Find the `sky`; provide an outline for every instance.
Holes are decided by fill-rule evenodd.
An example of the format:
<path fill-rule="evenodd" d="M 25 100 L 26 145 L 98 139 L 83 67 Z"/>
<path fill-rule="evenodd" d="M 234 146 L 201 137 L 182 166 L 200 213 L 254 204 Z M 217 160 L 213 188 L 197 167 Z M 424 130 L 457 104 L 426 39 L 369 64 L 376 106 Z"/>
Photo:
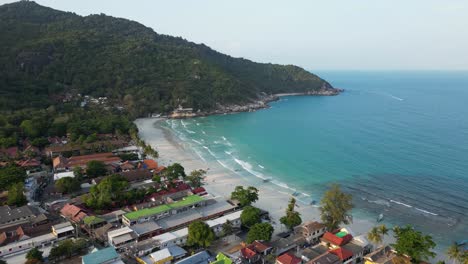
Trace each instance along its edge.
<path fill-rule="evenodd" d="M 233 1 L 213 0 L 81 0 L 36 0 L 37 3 L 57 9 L 84 15 L 103 13 L 109 15 L 134 20 L 154 29 L 156 32 L 185 38 L 196 43 L 203 43 L 219 51 L 235 57 L 242 57 L 256 61 L 298 65 L 311 70 L 468 70 L 468 0 L 346 0 L 297 0 L 289 1 L 267 0 L 237 0 Z M 14 1 L 0 0 L 0 4 Z"/>

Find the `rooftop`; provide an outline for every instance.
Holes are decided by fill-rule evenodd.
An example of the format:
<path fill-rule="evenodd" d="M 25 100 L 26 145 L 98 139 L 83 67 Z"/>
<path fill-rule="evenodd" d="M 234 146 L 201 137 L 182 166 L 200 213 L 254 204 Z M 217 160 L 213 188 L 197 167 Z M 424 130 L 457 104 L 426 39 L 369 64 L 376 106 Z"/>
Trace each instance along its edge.
<path fill-rule="evenodd" d="M 110 261 L 115 259 L 116 260 L 120 258 L 119 254 L 116 251 L 113 247 L 109 247 L 91 253 L 82 257 L 82 263 L 85 264 L 99 264 Z"/>
<path fill-rule="evenodd" d="M 125 214 L 125 217 L 131 220 L 136 220 L 142 217 L 145 217 L 162 213 L 170 210 L 192 205 L 202 201 L 204 200 L 203 198 L 197 195 L 193 195 L 185 197 L 183 200 L 181 200 L 170 204 L 166 204 L 150 208 L 148 208 L 132 212 Z"/>
<path fill-rule="evenodd" d="M 27 205 L 15 208 L 10 208 L 10 207 L 6 205 L 0 207 L 0 224 L 4 224 L 9 222 L 12 221 L 26 217 L 32 217 L 36 215 L 35 209 Z"/>
<path fill-rule="evenodd" d="M 301 259 L 292 254 L 288 252 L 288 253 L 283 254 L 278 257 L 277 256 L 277 261 L 283 264 L 297 264 L 301 263 Z"/>
<path fill-rule="evenodd" d="M 213 259 L 210 254 L 206 251 L 202 251 L 198 253 L 179 261 L 174 264 L 208 264 Z"/>

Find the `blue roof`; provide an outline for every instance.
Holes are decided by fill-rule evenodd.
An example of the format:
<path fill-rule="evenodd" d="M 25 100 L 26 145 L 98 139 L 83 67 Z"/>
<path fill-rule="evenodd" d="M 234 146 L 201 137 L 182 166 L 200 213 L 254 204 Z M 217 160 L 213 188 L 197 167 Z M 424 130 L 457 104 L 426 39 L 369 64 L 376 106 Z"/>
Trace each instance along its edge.
<path fill-rule="evenodd" d="M 210 254 L 206 251 L 203 251 L 188 257 L 177 262 L 174 264 L 207 264 L 213 259 Z"/>
<path fill-rule="evenodd" d="M 120 257 L 119 255 L 114 248 L 115 247 L 109 247 L 91 253 L 82 257 L 82 260 L 83 264 L 98 264 L 112 260 Z"/>

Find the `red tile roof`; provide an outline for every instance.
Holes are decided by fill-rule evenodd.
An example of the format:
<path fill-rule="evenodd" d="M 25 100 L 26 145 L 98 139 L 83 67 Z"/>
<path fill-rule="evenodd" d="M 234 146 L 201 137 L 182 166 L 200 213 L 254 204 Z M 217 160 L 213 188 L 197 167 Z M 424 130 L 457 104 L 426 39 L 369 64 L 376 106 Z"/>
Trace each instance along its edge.
<path fill-rule="evenodd" d="M 256 240 L 252 244 L 253 247 L 257 252 L 262 253 L 268 249 L 272 247 L 268 244 L 268 243 Z"/>
<path fill-rule="evenodd" d="M 79 222 L 88 215 L 79 207 L 75 205 L 69 204 L 65 204 L 65 205 L 60 211 L 61 215 L 75 222 Z"/>
<path fill-rule="evenodd" d="M 78 156 L 74 156 L 69 158 L 59 157 L 54 158 L 53 163 L 54 169 L 57 168 L 65 168 L 84 167 L 90 161 L 97 160 L 95 161 L 100 161 L 106 164 L 109 164 L 115 162 L 119 162 L 120 160 L 119 156 L 115 156 L 111 153 L 109 152 L 107 153 L 99 153 L 95 154 Z"/>
<path fill-rule="evenodd" d="M 192 193 L 197 194 L 202 194 L 206 193 L 206 189 L 202 187 L 198 187 L 194 189 L 193 188 Z"/>
<path fill-rule="evenodd" d="M 276 260 L 281 263 L 284 264 L 299 264 L 301 261 L 301 259 L 288 252 L 284 254 L 279 256 Z"/>
<path fill-rule="evenodd" d="M 242 248 L 241 251 L 242 256 L 247 259 L 250 259 L 256 256 L 257 254 L 256 252 L 251 249 L 246 247 L 247 248 Z"/>
<path fill-rule="evenodd" d="M 352 257 L 353 255 L 354 254 L 350 251 L 346 249 L 342 248 L 336 248 L 338 249 L 330 250 L 329 252 L 337 256 L 343 261 Z"/>
<path fill-rule="evenodd" d="M 158 163 L 156 161 L 149 159 L 147 159 L 143 161 L 144 165 L 143 163 L 143 168 L 145 168 L 149 170 L 158 169 Z"/>
<path fill-rule="evenodd" d="M 325 233 L 322 238 L 325 241 L 337 246 L 341 246 L 346 244 L 353 239 L 352 235 L 350 234 L 348 234 L 341 238 L 330 232 L 325 232 Z"/>

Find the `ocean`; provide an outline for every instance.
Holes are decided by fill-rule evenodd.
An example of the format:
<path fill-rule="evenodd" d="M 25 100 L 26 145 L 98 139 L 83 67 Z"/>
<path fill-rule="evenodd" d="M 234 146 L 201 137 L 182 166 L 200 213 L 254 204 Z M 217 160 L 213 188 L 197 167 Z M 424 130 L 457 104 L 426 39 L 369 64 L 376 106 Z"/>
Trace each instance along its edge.
<path fill-rule="evenodd" d="M 384 215 L 384 222 L 390 226 L 410 224 L 425 233 L 432 235 L 441 250 L 454 241 L 468 239 L 468 72 L 367 72 L 349 71 L 315 72 L 336 87 L 346 89 L 341 95 L 330 97 L 289 96 L 271 104 L 271 108 L 254 112 L 176 120 L 166 120 L 165 126 L 171 129 L 177 137 L 187 143 L 196 155 L 208 162 L 216 162 L 233 172 L 260 185 L 265 179 L 275 185 L 279 191 L 295 194 L 301 203 L 317 202 L 330 184 L 339 183 L 345 191 L 353 195 L 355 207 L 353 215 L 357 217 L 376 219 L 380 213 Z"/>

